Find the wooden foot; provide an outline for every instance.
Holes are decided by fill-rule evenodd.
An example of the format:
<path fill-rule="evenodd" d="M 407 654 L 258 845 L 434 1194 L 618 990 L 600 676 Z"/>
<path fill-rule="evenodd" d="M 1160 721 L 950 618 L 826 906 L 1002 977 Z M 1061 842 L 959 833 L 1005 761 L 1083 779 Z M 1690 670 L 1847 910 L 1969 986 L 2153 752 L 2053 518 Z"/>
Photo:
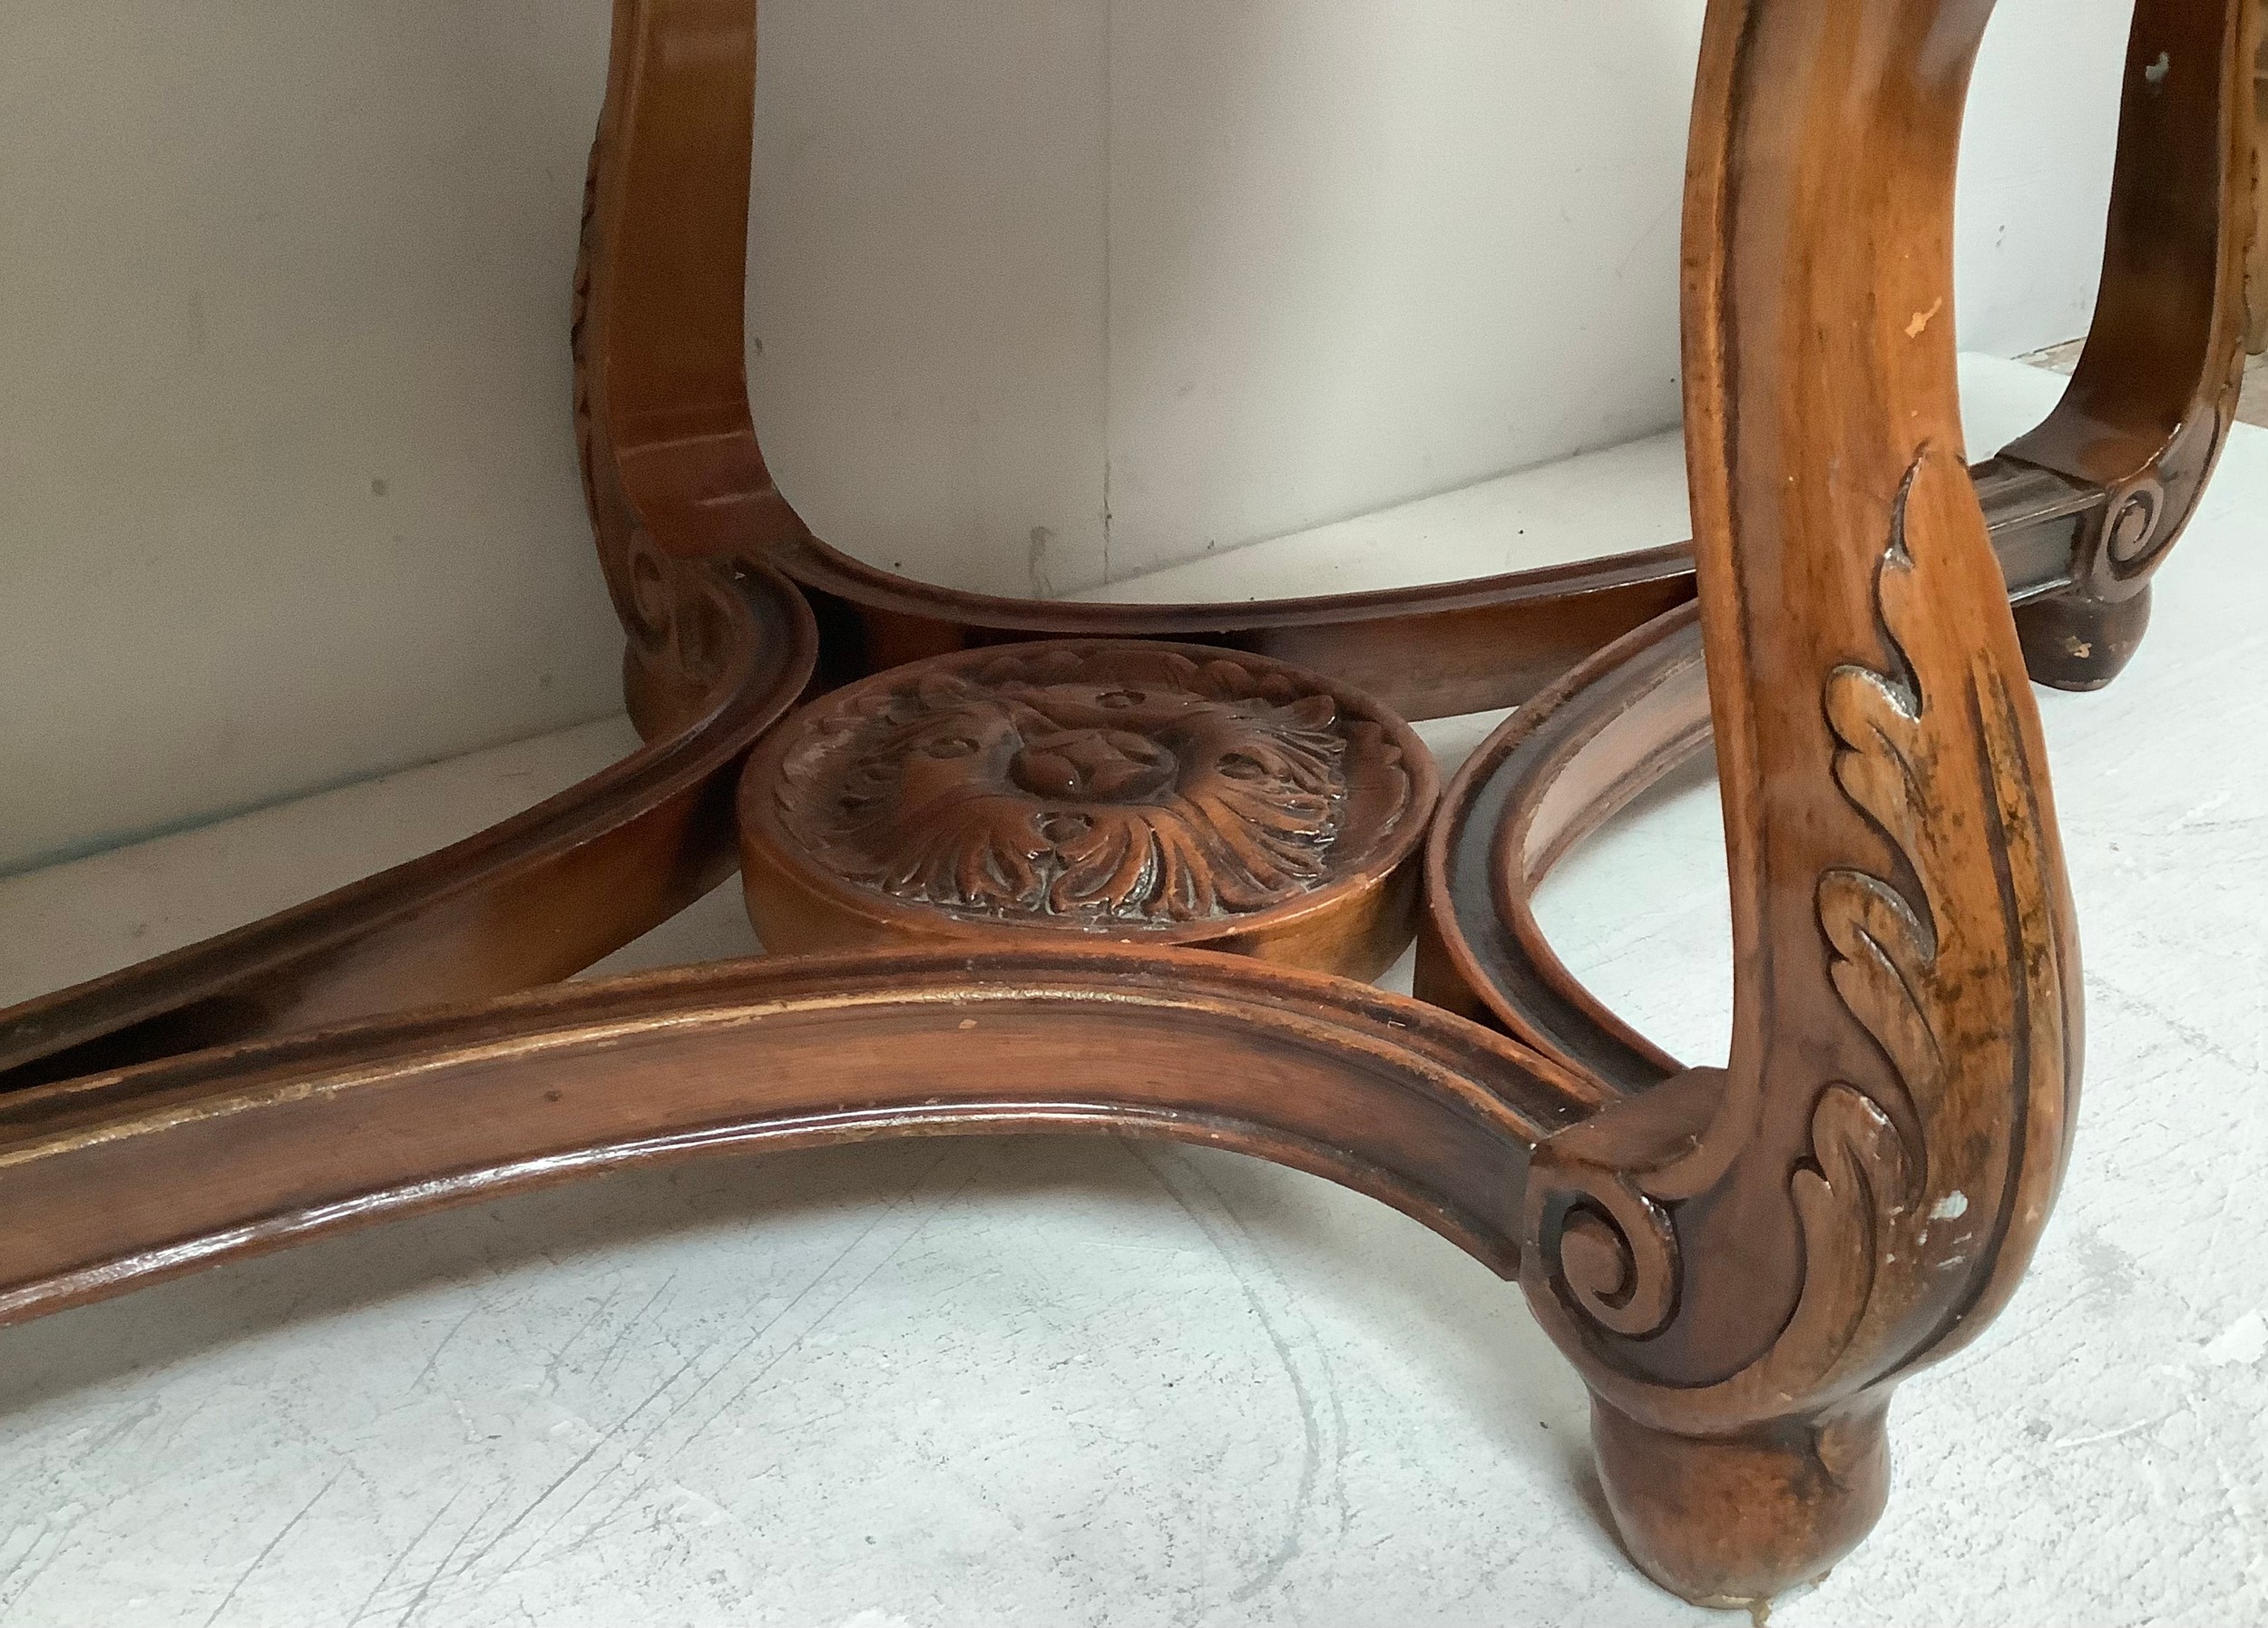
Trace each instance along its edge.
<path fill-rule="evenodd" d="M 2035 681 L 2064 690 L 2087 691 L 2102 688 L 2118 676 L 2138 648 L 2150 619 L 2151 590 L 2146 585 L 2136 595 L 2113 603 L 2061 595 L 2034 601 L 2016 609 L 2015 619 L 2028 671 Z"/>
<path fill-rule="evenodd" d="M 1622 1542 L 1637 1564 L 1660 1584 L 1699 1605 L 1747 1608 L 1818 1579 L 1865 1536 L 1883 1509 L 1889 1487 L 1885 1402 L 1872 1401 L 1851 1411 L 1820 1418 L 1777 1420 L 1725 1438 L 1695 1438 L 1652 1429 L 1594 1397 L 1593 1434 L 1601 1481 Z"/>

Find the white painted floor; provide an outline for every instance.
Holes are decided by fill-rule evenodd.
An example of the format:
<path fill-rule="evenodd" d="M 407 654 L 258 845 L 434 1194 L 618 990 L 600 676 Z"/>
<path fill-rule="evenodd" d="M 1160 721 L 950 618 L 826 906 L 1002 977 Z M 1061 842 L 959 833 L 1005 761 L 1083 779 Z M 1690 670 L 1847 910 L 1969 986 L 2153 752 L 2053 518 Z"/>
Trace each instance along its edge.
<path fill-rule="evenodd" d="M 1322 1182 L 1226 1155 L 1122 1144 L 1011 1140 L 885 1145 L 649 1172 L 429 1218 L 219 1271 L 0 1333 L 0 1623 L 44 1625 L 934 1628 L 961 1624 L 1591 1625 L 1614 1628 L 1725 1621 L 1665 1597 L 1628 1567 L 1604 1530 L 1586 1465 L 1583 1393 L 1505 1285 L 1410 1221 Z M 2089 970 L 2089 1090 L 2071 1179 L 2028 1282 L 1991 1333 L 1901 1393 L 1893 1505 L 1874 1538 L 1817 1590 L 1779 1604 L 1784 1625 L 2257 1624 L 2268 1610 L 2268 433 L 2241 428 L 2203 516 L 2160 580 L 2156 625 L 2126 678 L 2097 697 L 2042 696 Z M 628 748 L 628 727 L 611 722 L 442 765 L 0 884 L 0 999 L 14 999 L 200 936 L 464 833 L 566 784 Z M 1546 917 L 1571 964 L 1663 1042 L 1696 1062 L 1722 1056 L 1729 981 L 1714 787 L 1698 781 L 1665 794 L 1579 853 L 1546 894 Z M 1175 573 L 1158 593 L 1346 586 L 1411 561 L 1382 522 L 1292 546 L 1265 545 Z M 1674 443 L 1610 454 L 1614 501 L 1598 548 L 1674 539 L 1685 523 Z M 1579 518 L 1563 468 L 1461 496 L 1483 537 L 1452 516 L 1413 528 L 1452 569 L 1468 569 L 1531 502 Z M 614 960 L 622 968 L 745 952 L 753 945 L 729 888 Z M 1990 445 L 2044 409 L 2060 381 L 2008 363 L 1970 369 L 1973 443 Z M 1487 719 L 1429 726 L 1446 759 L 1471 746 Z"/>

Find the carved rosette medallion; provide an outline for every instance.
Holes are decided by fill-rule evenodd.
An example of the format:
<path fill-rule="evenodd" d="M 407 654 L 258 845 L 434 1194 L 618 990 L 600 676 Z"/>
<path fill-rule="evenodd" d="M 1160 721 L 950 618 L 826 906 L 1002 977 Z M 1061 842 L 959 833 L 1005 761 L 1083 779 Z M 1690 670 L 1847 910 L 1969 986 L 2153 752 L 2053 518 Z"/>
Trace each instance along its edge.
<path fill-rule="evenodd" d="M 1343 888 L 1372 884 L 1413 853 L 1434 794 L 1431 762 L 1405 725 L 1362 696 L 1269 658 L 1201 648 L 1125 642 L 1061 641 L 964 652 L 894 669 L 836 693 L 790 719 L 753 762 L 741 808 L 752 849 L 773 845 L 809 886 L 886 915 L 911 910 L 963 922 L 1046 926 L 1192 943 L 1228 934 Z"/>

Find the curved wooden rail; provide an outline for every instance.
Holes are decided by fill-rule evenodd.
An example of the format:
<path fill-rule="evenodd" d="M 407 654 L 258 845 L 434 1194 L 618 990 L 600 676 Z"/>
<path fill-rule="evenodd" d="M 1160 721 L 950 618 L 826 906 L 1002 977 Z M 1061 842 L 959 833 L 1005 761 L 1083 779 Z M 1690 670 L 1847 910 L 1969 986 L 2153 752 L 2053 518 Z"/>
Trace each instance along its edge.
<path fill-rule="evenodd" d="M 2170 6 L 2144 0 L 2132 29 L 2102 295 L 2082 368 L 2047 423 L 1985 467 L 2008 469 L 2033 457 L 2125 497 L 2128 515 L 2150 529 L 2123 561 L 2113 559 L 2097 513 L 2065 583 L 2013 561 L 1996 534 L 2031 676 L 2068 687 L 2095 688 L 2125 666 L 2147 615 L 2147 581 L 2195 512 L 2233 418 L 2243 361 L 2236 325 L 2243 252 L 2258 228 L 2244 186 L 2257 7 Z M 1429 843 L 1427 921 L 1421 941 L 1419 994 L 1496 1027 L 1621 1093 L 1642 1091 L 1677 1073 L 1679 1066 L 1606 1008 L 1560 963 L 1532 913 L 1535 891 L 1570 847 L 1666 775 L 1711 746 L 1698 627 L 1690 609 L 1670 613 L 1593 657 L 1520 709 L 1472 754 L 1451 785 Z"/>
<path fill-rule="evenodd" d="M 1416 989 L 1420 998 L 1501 1029 L 1618 1095 L 1637 1095 L 1679 1073 L 1680 1065 L 1621 1020 L 1566 969 L 1537 921 L 1531 901 L 1545 877 L 1572 848 L 1670 772 L 1710 747 L 1711 727 L 1697 611 L 1690 606 L 1667 614 L 1598 653 L 1493 731 L 1452 778 L 1428 840 Z"/>
<path fill-rule="evenodd" d="M 2056 586 L 2002 554 L 2031 676 L 2077 689 L 2097 687 L 2128 661 L 2148 609 L 2148 579 L 2195 512 L 2234 414 L 2243 361 L 2235 328 L 2242 252 L 2257 230 L 2253 199 L 2244 189 L 2254 7 L 2168 7 L 2145 1 L 2134 19 L 2103 291 L 2082 369 L 2047 423 L 1986 467 L 2013 467 L 2029 454 L 2129 498 L 2151 525 L 2140 552 L 2115 561 L 2096 516 L 2071 581 Z M 1427 921 L 1420 943 L 1419 996 L 1495 1027 L 1624 1094 L 1643 1091 L 1678 1073 L 1678 1064 L 1618 1018 L 1564 967 L 1532 913 L 1536 891 L 1566 853 L 1660 779 L 1710 747 L 1710 722 L 1696 614 L 1681 609 L 1598 652 L 1495 730 L 1450 785 L 1427 852 Z M 2187 68 L 2153 81 L 2153 68 L 2175 52 Z"/>
<path fill-rule="evenodd" d="M 684 684 L 685 668 L 655 670 L 633 643 L 626 670 L 641 720 L 658 736 L 646 748 L 521 814 L 451 845 L 244 927 L 0 1012 L 0 1092 L 205 1047 L 442 1000 L 503 992 L 570 976 L 671 916 L 729 875 L 737 857 L 731 804 L 739 765 L 755 741 L 803 692 L 813 668 L 816 638 L 807 605 L 775 572 L 671 565 L 670 587 L 655 602 L 679 645 L 696 641 L 710 656 L 702 685 Z"/>
<path fill-rule="evenodd" d="M 0 1103 L 0 1321 L 21 1320 L 224 1260 L 362 1224 L 646 1162 L 724 1152 L 904 1136 L 1041 1132 L 1161 1136 L 1235 1149 L 1329 1177 L 1404 1210 L 1506 1275 L 1515 1272 L 1522 1179 L 1530 1145 L 1597 1106 L 1580 1082 L 1510 1041 L 1416 1002 L 1337 980 L 1200 950 L 1063 950 L 776 958 L 582 984 L 209 1052 L 26 1092 Z"/>
<path fill-rule="evenodd" d="M 1144 639 L 1200 642 L 1282 659 L 1363 690 L 1407 718 L 1429 718 L 1519 704 L 1597 648 L 1692 597 L 1690 550 L 1681 545 L 1555 568 L 1458 582 L 1303 600 L 1190 605 L 1102 604 L 1010 600 L 931 587 L 877 570 L 805 536 L 776 543 L 761 553 L 800 584 L 813 601 L 826 639 L 822 677 L 840 683 L 910 660 L 974 646 L 1054 637 Z"/>
<path fill-rule="evenodd" d="M 614 63 L 592 160 L 592 211 L 584 239 L 585 320 L 593 337 L 579 353 L 591 419 L 585 451 L 597 480 L 635 485 L 655 547 L 685 557 L 727 551 L 771 561 L 805 588 L 820 619 L 823 679 L 830 685 L 973 645 L 1053 637 L 1194 639 L 1288 660 L 1368 691 L 1407 717 L 1429 717 L 1524 703 L 1598 648 L 1693 597 L 1690 548 L 1681 545 L 1537 571 L 1345 596 L 1211 605 L 1074 604 L 968 594 L 913 581 L 858 561 L 816 540 L 768 473 L 748 405 L 744 332 L 745 269 L 758 0 L 617 0 Z M 2044 456 L 1991 459 L 1972 471 L 2013 593 L 2021 600 L 2069 589 L 2103 523 L 2110 492 Z M 2221 106 L 2187 74 L 2170 87 L 2166 118 L 2121 125 L 2120 196 L 2148 195 L 2162 167 Z M 2164 375 L 2228 377 L 2241 336 L 2218 325 L 2152 333 Z M 598 503 L 602 558 L 618 557 L 629 531 Z M 2195 13 L 2188 0 L 2141 0 L 2147 20 Z M 2241 215 L 2215 217 L 2220 243 Z M 2116 395 L 2116 373 L 2098 366 L 2105 392 Z"/>
<path fill-rule="evenodd" d="M 2086 689 L 2108 681 L 2130 657 L 2147 611 L 2147 581 L 2195 512 L 2234 417 L 2243 361 L 2238 326 L 2243 252 L 2258 229 L 2245 181 L 2256 7 L 2172 6 L 2144 1 L 2132 29 L 2102 295 L 2080 371 L 2048 420 L 1987 467 L 2013 467 L 2032 457 L 2117 493 L 2135 524 L 2149 523 L 2113 557 L 2100 524 L 2092 522 L 2072 580 L 2055 585 L 2002 555 L 2029 671 L 2039 680 Z M 1532 914 L 1534 892 L 1571 845 L 1711 743 L 1697 624 L 1686 610 L 1666 616 L 1596 655 L 1527 705 L 1474 752 L 1450 787 L 1428 847 L 1428 921 L 1421 945 L 1420 994 L 1491 1024 L 1626 1094 L 1660 1083 L 1679 1067 L 1599 1002 L 1560 963 Z"/>

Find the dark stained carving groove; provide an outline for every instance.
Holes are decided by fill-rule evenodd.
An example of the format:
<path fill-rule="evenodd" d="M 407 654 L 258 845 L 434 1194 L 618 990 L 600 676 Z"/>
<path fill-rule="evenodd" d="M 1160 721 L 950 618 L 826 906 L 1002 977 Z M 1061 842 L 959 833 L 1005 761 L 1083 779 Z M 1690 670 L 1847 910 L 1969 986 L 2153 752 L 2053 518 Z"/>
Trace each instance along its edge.
<path fill-rule="evenodd" d="M 1285 670 L 1195 648 L 1055 643 L 1008 648 L 980 662 L 924 667 L 843 691 L 798 717 L 767 761 L 782 824 L 802 854 L 836 877 L 896 899 L 982 917 L 1053 916 L 1147 926 L 1212 921 L 1286 902 L 1321 884 L 1347 834 L 1391 830 L 1408 813 L 1413 788 L 1401 748 L 1374 722 L 1343 718 L 1335 697 L 1301 686 Z M 1354 786 L 1372 793 L 1365 824 L 1350 825 Z"/>

